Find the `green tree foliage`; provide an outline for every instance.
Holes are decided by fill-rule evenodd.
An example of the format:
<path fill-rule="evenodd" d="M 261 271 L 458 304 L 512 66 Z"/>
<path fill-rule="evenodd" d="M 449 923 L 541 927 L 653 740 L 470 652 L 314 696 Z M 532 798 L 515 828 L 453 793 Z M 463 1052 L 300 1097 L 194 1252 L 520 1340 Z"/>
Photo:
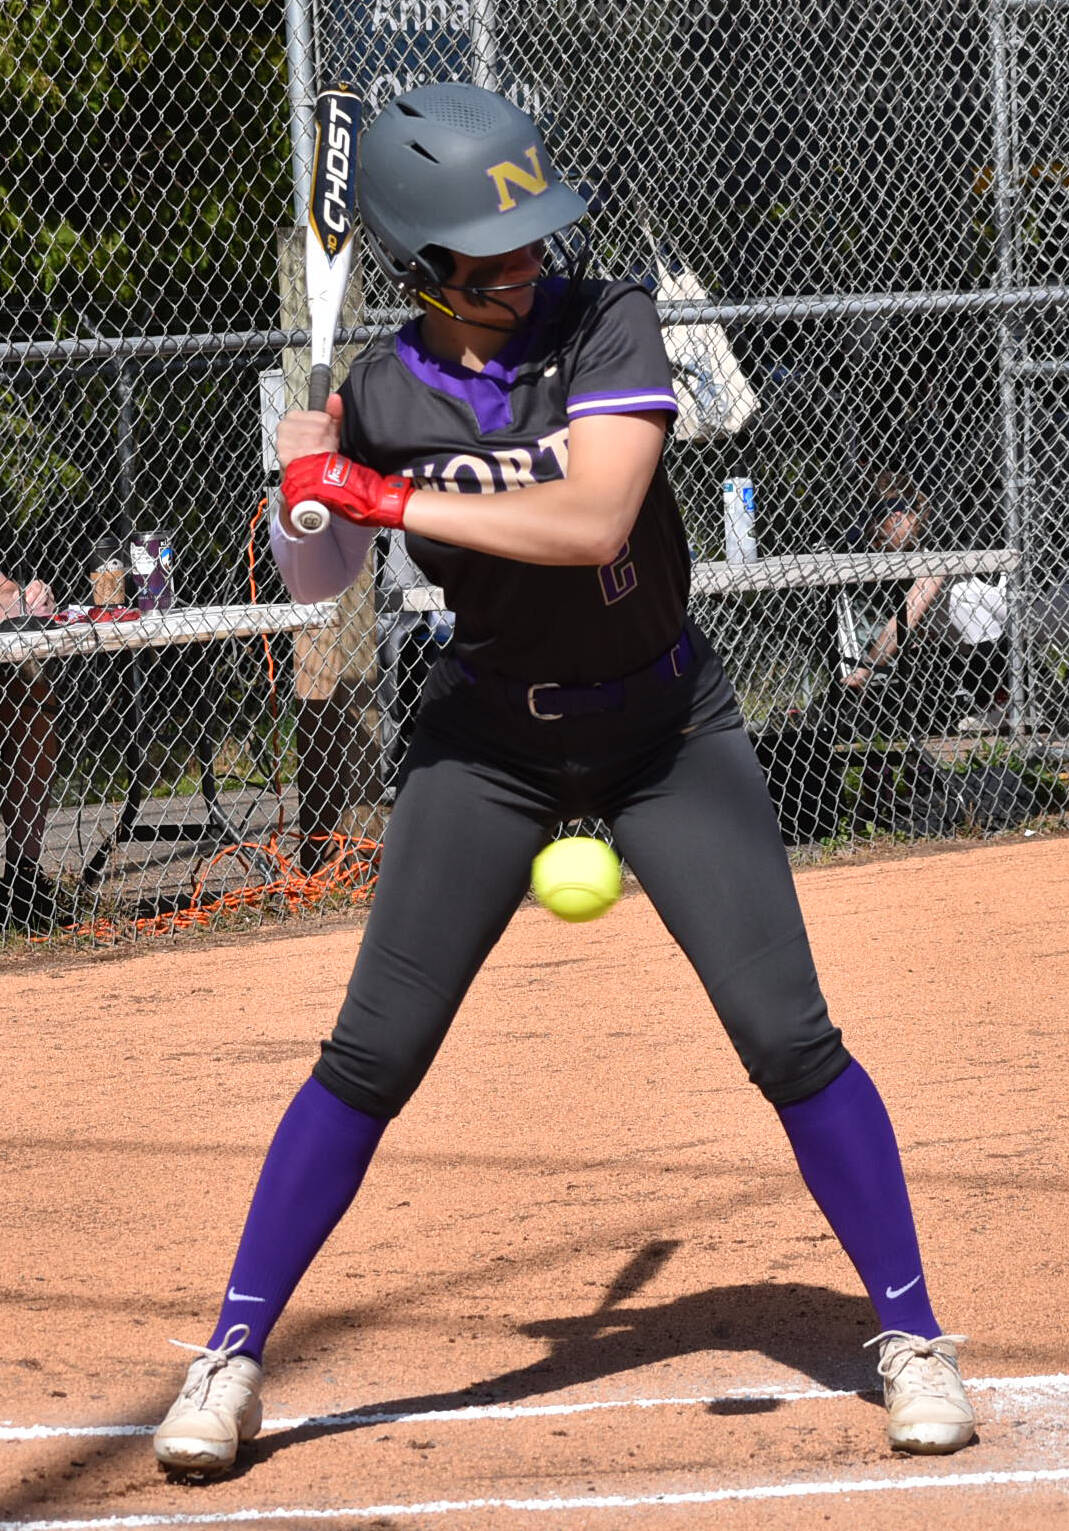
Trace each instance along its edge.
<path fill-rule="evenodd" d="M 276 2 L 219 5 L 211 0 L 6 0 L 0 11 L 0 111 L 6 148 L 0 161 L 0 302 L 7 336 L 180 332 L 253 326 L 274 311 L 274 232 L 287 207 L 289 176 L 283 14 Z"/>
<path fill-rule="evenodd" d="M 193 333 L 270 327 L 278 320 L 276 228 L 292 218 L 284 16 L 277 0 L 220 5 L 214 0 L 5 0 L 0 7 L 0 323 L 6 340 Z M 11 374 L 0 396 L 0 521 L 15 532 L 18 555 L 57 572 L 71 564 L 70 589 L 94 529 L 115 528 L 124 509 L 116 503 L 118 418 L 115 370 L 75 373 L 55 364 Z M 153 512 L 164 516 L 179 494 L 185 516 L 218 514 L 200 485 L 204 464 L 234 458 L 233 388 L 202 377 L 194 445 L 175 409 L 145 415 L 145 379 L 140 378 L 136 408 L 143 490 L 161 482 L 166 467 L 173 498 Z M 246 446 L 258 428 L 254 403 L 236 438 Z M 240 467 L 255 474 L 258 456 L 247 446 Z M 130 511 L 149 513 L 140 495 Z"/>

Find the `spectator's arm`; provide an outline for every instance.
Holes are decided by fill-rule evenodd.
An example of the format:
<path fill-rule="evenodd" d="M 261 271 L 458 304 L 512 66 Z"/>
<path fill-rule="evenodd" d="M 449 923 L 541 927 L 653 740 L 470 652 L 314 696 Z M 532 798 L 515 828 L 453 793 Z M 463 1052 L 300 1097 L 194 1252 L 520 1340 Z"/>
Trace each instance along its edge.
<path fill-rule="evenodd" d="M 909 631 L 913 631 L 921 622 L 933 604 L 945 582 L 943 576 L 926 576 L 917 579 L 911 587 L 906 597 L 907 625 Z"/>
<path fill-rule="evenodd" d="M 887 662 L 898 652 L 898 617 L 893 615 L 869 646 L 866 661 L 844 678 L 843 684 L 855 689 L 865 684 L 874 667 Z M 911 632 L 915 630 L 932 606 L 944 583 L 943 576 L 924 576 L 916 580 L 907 593 L 905 604 L 907 629 Z"/>
<path fill-rule="evenodd" d="M 47 615 L 55 610 L 55 597 L 49 585 L 35 578 L 23 589 L 14 581 L 0 574 L 0 619 L 24 614 Z"/>

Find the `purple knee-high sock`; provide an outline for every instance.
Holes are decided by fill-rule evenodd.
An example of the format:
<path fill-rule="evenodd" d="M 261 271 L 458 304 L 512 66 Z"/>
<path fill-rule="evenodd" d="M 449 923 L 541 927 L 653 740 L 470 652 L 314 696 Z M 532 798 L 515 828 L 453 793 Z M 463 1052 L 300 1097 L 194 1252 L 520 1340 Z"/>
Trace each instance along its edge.
<path fill-rule="evenodd" d="M 209 1345 L 217 1348 L 232 1325 L 248 1325 L 249 1335 L 239 1352 L 260 1361 L 266 1339 L 309 1264 L 354 1199 L 387 1123 L 342 1102 L 312 1077 L 299 1090 L 281 1120 L 267 1154 L 252 1201 L 217 1324 Z"/>
<path fill-rule="evenodd" d="M 941 1333 L 927 1293 L 913 1217 L 893 1129 L 879 1093 L 864 1069 L 855 1061 L 829 1085 L 807 1099 L 777 1108 L 806 1184 L 858 1272 L 877 1313 L 881 1329 L 896 1329 L 930 1338 Z"/>

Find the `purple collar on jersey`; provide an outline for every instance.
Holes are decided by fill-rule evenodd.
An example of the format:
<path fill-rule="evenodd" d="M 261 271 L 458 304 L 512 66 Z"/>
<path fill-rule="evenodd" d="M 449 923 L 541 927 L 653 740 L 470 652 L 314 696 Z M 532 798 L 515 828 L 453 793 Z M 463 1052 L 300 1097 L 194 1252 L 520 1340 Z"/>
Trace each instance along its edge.
<path fill-rule="evenodd" d="M 411 374 L 429 386 L 469 405 L 476 419 L 480 434 L 501 430 L 512 424 L 511 391 L 520 367 L 529 352 L 538 323 L 546 316 L 545 288 L 538 288 L 529 320 L 479 372 L 432 354 L 424 346 L 421 334 L 421 321 L 417 318 L 407 323 L 398 333 L 396 347 L 398 357 Z M 559 283 L 552 281 L 545 286 L 555 290 Z"/>

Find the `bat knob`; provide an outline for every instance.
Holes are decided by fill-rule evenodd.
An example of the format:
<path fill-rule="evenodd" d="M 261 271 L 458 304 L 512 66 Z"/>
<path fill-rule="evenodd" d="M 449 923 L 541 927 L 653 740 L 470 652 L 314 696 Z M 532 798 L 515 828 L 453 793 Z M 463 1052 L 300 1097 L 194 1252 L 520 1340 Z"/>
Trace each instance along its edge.
<path fill-rule="evenodd" d="M 299 502 L 291 511 L 291 517 L 296 527 L 305 535 L 316 535 L 322 533 L 330 525 L 331 513 L 326 507 L 315 501 L 308 500 Z"/>

